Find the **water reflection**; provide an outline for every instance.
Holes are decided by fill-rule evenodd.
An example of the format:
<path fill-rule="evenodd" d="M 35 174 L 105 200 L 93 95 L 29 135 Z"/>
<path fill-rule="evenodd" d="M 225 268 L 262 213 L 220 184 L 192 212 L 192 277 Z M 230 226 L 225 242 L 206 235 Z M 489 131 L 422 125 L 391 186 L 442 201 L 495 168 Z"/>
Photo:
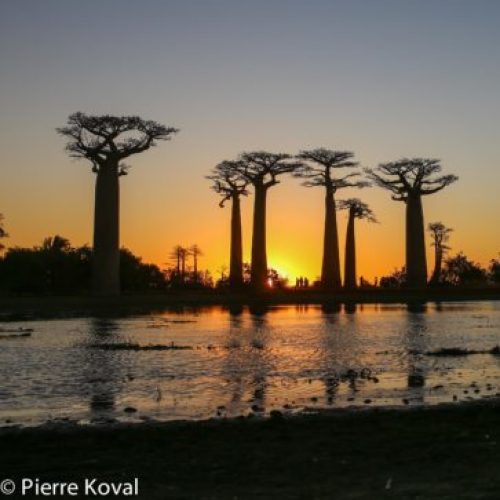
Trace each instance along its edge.
<path fill-rule="evenodd" d="M 266 402 L 267 375 L 271 367 L 270 361 L 266 353 L 269 330 L 269 324 L 267 314 L 270 308 L 259 305 L 250 307 L 250 324 L 246 327 L 242 315 L 229 314 L 229 328 L 226 342 L 225 357 L 223 364 L 223 372 L 228 385 L 228 390 L 230 394 L 230 400 L 226 407 L 227 414 L 234 415 L 251 409 L 255 412 L 265 412 Z"/>
<path fill-rule="evenodd" d="M 454 347 L 488 351 L 500 342 L 500 302 L 431 305 L 426 308 L 419 304 L 366 305 L 358 306 L 330 303 L 322 306 L 236 307 L 174 310 L 164 314 L 110 319 L 103 318 L 24 322 L 9 327 L 33 327 L 32 337 L 4 340 L 0 350 L 0 424 L 6 420 L 42 422 L 51 417 L 64 415 L 84 421 L 112 418 L 128 419 L 135 414 L 123 412 L 126 406 L 137 408 L 134 420 L 144 416 L 163 419 L 212 417 L 220 406 L 222 414 L 235 415 L 275 408 L 333 405 L 337 407 L 364 404 L 369 399 L 372 405 L 402 405 L 403 401 L 430 404 L 452 400 L 453 394 L 467 394 L 471 397 L 480 397 L 488 390 L 481 386 L 479 395 L 470 389 L 471 382 L 487 382 L 492 390 L 500 385 L 500 363 L 495 355 L 431 357 L 423 353 Z M 95 349 L 92 344 L 129 343 L 142 347 L 160 346 L 162 349 Z"/>
<path fill-rule="evenodd" d="M 84 386 L 89 397 L 89 406 L 92 419 L 106 417 L 112 414 L 116 408 L 116 398 L 123 386 L 125 378 L 130 378 L 131 368 L 126 361 L 127 353 L 119 351 L 109 351 L 91 347 L 97 345 L 123 341 L 118 322 L 112 319 L 102 318 L 92 318 L 89 324 L 86 346 L 82 350 L 82 361 L 81 366 L 83 373 Z"/>
<path fill-rule="evenodd" d="M 427 308 L 420 305 L 408 305 L 408 311 L 406 317 L 407 356 L 408 370 L 407 383 L 411 400 L 420 402 L 424 402 L 425 394 L 425 386 L 428 369 L 428 359 L 424 353 L 428 350 L 427 319 L 426 313 Z"/>

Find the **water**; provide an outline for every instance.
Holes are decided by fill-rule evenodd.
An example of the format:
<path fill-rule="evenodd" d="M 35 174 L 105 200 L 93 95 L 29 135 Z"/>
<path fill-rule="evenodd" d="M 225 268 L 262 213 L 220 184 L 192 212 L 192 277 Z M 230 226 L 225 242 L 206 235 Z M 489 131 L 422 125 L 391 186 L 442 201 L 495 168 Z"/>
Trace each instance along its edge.
<path fill-rule="evenodd" d="M 230 311 L 216 307 L 114 319 L 84 318 L 0 323 L 0 395 L 0 425 L 37 425 L 47 421 L 68 419 L 82 423 L 101 422 L 113 419 L 124 421 L 191 419 L 245 415 L 250 413 L 267 414 L 274 409 L 291 413 L 305 409 L 435 404 L 497 395 L 500 391 L 500 356 L 479 354 L 457 357 L 437 357 L 424 354 L 442 348 L 456 347 L 472 350 L 488 350 L 500 343 L 500 302 L 430 304 L 416 312 L 404 305 L 367 305 L 328 311 L 318 306 L 280 306 L 257 311 Z M 186 349 L 156 350 L 116 350 L 99 348 L 114 344 L 173 345 Z M 5 338 L 5 331 L 20 328 L 33 328 L 31 336 Z"/>

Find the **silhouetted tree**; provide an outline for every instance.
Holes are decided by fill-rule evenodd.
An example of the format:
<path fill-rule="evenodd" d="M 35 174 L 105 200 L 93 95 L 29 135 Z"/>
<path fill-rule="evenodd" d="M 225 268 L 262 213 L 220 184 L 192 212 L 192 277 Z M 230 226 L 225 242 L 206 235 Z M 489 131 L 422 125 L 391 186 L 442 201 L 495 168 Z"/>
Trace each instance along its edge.
<path fill-rule="evenodd" d="M 352 198 L 344 200 L 340 200 L 337 205 L 340 210 L 348 210 L 348 222 L 346 236 L 345 256 L 344 279 L 344 288 L 349 289 L 355 289 L 357 286 L 356 261 L 355 228 L 355 219 L 365 219 L 371 222 L 377 222 L 372 211 L 367 204 L 356 198 Z"/>
<path fill-rule="evenodd" d="M 321 275 L 322 287 L 328 290 L 336 290 L 341 288 L 341 280 L 338 233 L 336 215 L 335 195 L 337 190 L 348 187 L 365 187 L 370 184 L 359 179 L 359 172 L 354 172 L 341 176 L 335 176 L 334 169 L 356 168 L 359 164 L 351 159 L 355 156 L 352 152 L 331 150 L 323 148 L 313 149 L 314 150 L 301 151 L 298 156 L 299 159 L 307 162 L 294 175 L 305 179 L 304 185 L 308 187 L 320 186 L 325 188 L 325 211 L 323 253 Z"/>
<path fill-rule="evenodd" d="M 489 270 L 490 276 L 491 281 L 495 284 L 500 284 L 500 260 L 496 259 L 492 259 L 490 262 L 490 266 Z"/>
<path fill-rule="evenodd" d="M 120 269 L 121 285 L 124 290 L 131 291 L 137 291 L 160 290 L 166 287 L 165 277 L 157 265 L 143 263 L 141 258 L 136 256 L 129 250 L 125 248 L 120 248 Z"/>
<path fill-rule="evenodd" d="M 299 162 L 290 161 L 292 157 L 287 154 L 278 154 L 260 151 L 241 154 L 236 169 L 243 179 L 253 185 L 255 198 L 254 202 L 251 273 L 251 282 L 253 289 L 262 290 L 268 287 L 267 276 L 266 225 L 266 202 L 268 189 L 280 182 L 277 177 L 286 173 L 292 173 L 303 165 Z"/>
<path fill-rule="evenodd" d="M 180 245 L 175 245 L 170 254 L 170 258 L 176 262 L 176 269 L 175 276 L 172 276 L 172 281 L 178 282 L 176 284 L 181 284 L 185 283 L 186 279 L 186 259 L 189 254 L 189 250 L 187 248 Z"/>
<path fill-rule="evenodd" d="M 444 256 L 450 248 L 450 247 L 446 245 L 453 229 L 447 227 L 439 221 L 428 225 L 428 230 L 431 234 L 432 240 L 432 246 L 434 246 L 435 252 L 435 265 L 429 284 L 433 286 L 439 285 L 441 280 L 443 255 Z"/>
<path fill-rule="evenodd" d="M 188 250 L 189 254 L 193 256 L 193 280 L 196 284 L 197 283 L 199 279 L 198 268 L 198 258 L 203 255 L 203 253 L 201 249 L 197 244 L 193 244 Z"/>
<path fill-rule="evenodd" d="M 443 271 L 443 276 L 446 282 L 455 286 L 465 286 L 484 285 L 487 281 L 487 271 L 478 264 L 470 260 L 461 252 L 460 252 L 454 257 L 446 259 Z"/>
<path fill-rule="evenodd" d="M 119 117 L 107 115 L 95 116 L 79 112 L 70 115 L 66 126 L 57 129 L 58 133 L 69 139 L 66 149 L 72 157 L 87 159 L 92 163 L 92 170 L 96 175 L 93 249 L 94 253 L 93 266 L 93 291 L 98 294 L 118 294 L 120 290 L 119 271 L 119 176 L 126 175 L 128 167 L 122 162 L 127 158 L 155 146 L 157 140 L 168 140 L 172 134 L 177 133 L 177 129 L 161 125 L 156 122 L 144 120 L 136 116 L 125 116 Z"/>
<path fill-rule="evenodd" d="M 4 218 L 3 214 L 0 214 L 0 240 L 9 236 L 5 229 L 3 223 Z M 5 248 L 1 241 L 0 242 L 0 251 L 1 251 Z"/>
<path fill-rule="evenodd" d="M 212 189 L 223 197 L 218 205 L 222 208 L 227 200 L 231 200 L 231 230 L 229 283 L 232 288 L 240 288 L 243 284 L 243 259 L 241 218 L 240 197 L 248 194 L 247 188 L 249 181 L 240 175 L 238 169 L 244 168 L 240 162 L 227 161 L 223 161 L 214 168 L 211 175 L 206 178 L 213 180 Z"/>
<path fill-rule="evenodd" d="M 380 164 L 376 169 L 366 169 L 369 176 L 376 184 L 392 193 L 392 199 L 406 203 L 406 259 L 407 287 L 422 288 L 427 285 L 427 270 L 425 244 L 424 219 L 422 204 L 422 196 L 438 192 L 458 179 L 455 175 L 437 176 L 442 168 L 438 160 L 434 159 L 415 158 L 411 159 L 404 158 L 398 161 Z"/>
<path fill-rule="evenodd" d="M 406 270 L 404 266 L 400 269 L 395 269 L 391 275 L 387 276 L 381 277 L 379 281 L 380 288 L 403 288 L 406 284 Z"/>
<path fill-rule="evenodd" d="M 92 256 L 92 249 L 87 246 L 73 248 L 66 238 L 57 235 L 43 240 L 42 245 L 31 248 L 9 248 L 1 262 L 0 273 L 0 282 L 7 291 L 18 293 L 33 293 L 37 294 L 46 293 L 77 293 L 86 292 L 90 289 Z M 120 273 L 123 291 L 137 291 L 156 290 L 165 288 L 166 284 L 163 274 L 156 265 L 142 263 L 141 259 L 133 255 L 129 250 L 122 248 L 120 252 Z"/>
<path fill-rule="evenodd" d="M 69 251 L 71 249 L 71 245 L 69 240 L 59 235 L 54 236 L 45 238 L 42 243 L 41 249 L 47 252 L 58 253 Z"/>

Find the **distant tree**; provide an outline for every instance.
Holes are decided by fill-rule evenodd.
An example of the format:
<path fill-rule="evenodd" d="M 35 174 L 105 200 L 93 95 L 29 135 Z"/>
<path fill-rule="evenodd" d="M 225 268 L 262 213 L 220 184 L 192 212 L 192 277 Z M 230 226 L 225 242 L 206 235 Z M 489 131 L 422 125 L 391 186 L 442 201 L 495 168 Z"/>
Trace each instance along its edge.
<path fill-rule="evenodd" d="M 172 280 L 178 283 L 176 284 L 184 284 L 186 281 L 186 264 L 187 258 L 189 254 L 189 249 L 180 245 L 175 245 L 170 253 L 170 257 L 176 264 L 176 273 Z"/>
<path fill-rule="evenodd" d="M 67 252 L 71 250 L 71 245 L 69 240 L 59 235 L 54 236 L 45 238 L 42 243 L 41 249 L 48 252 L 58 253 Z"/>
<path fill-rule="evenodd" d="M 490 265 L 489 272 L 491 281 L 495 284 L 500 284 L 500 260 L 496 259 L 492 259 L 490 263 Z"/>
<path fill-rule="evenodd" d="M 46 294 L 61 294 L 86 292 L 90 289 L 91 279 L 92 251 L 89 246 L 72 247 L 68 239 L 57 235 L 43 239 L 42 245 L 31 248 L 10 248 L 2 260 L 2 265 L 0 269 L 0 281 L 7 291 L 15 293 Z M 129 250 L 122 248 L 120 252 L 120 274 L 122 285 L 124 291 L 142 291 L 163 289 L 166 285 L 164 276 L 156 265 L 142 263 L 140 258 L 133 255 Z"/>
<path fill-rule="evenodd" d="M 254 202 L 251 274 L 251 286 L 257 290 L 262 290 L 268 287 L 267 274 L 266 226 L 266 203 L 268 190 L 280 182 L 277 178 L 284 174 L 294 172 L 303 165 L 299 162 L 291 161 L 292 157 L 287 154 L 278 154 L 260 151 L 241 154 L 236 169 L 239 175 L 254 187 Z"/>
<path fill-rule="evenodd" d="M 278 271 L 272 268 L 271 268 L 269 269 L 268 270 L 268 283 L 271 288 L 281 289 L 286 287 L 288 280 L 287 278 L 280 275 Z"/>
<path fill-rule="evenodd" d="M 0 214 L 0 240 L 9 236 L 5 229 L 3 223 L 4 218 L 3 214 Z M 1 251 L 5 248 L 1 241 L 0 242 L 0 251 Z"/>
<path fill-rule="evenodd" d="M 446 282 L 455 286 L 472 286 L 483 285 L 487 283 L 488 276 L 487 271 L 478 264 L 470 260 L 461 252 L 454 257 L 446 259 L 443 271 L 443 276 Z"/>
<path fill-rule="evenodd" d="M 381 277 L 379 281 L 379 286 L 382 288 L 403 288 L 406 284 L 406 270 L 404 266 L 403 268 L 399 269 L 395 269 L 391 275 L 387 276 Z"/>
<path fill-rule="evenodd" d="M 424 288 L 427 283 L 427 269 L 425 243 L 424 222 L 422 203 L 422 196 L 435 193 L 450 185 L 459 178 L 454 175 L 438 176 L 442 169 L 439 160 L 433 159 L 416 158 L 410 159 L 405 158 L 398 161 L 380 164 L 376 169 L 365 169 L 369 176 L 377 185 L 392 192 L 392 200 L 403 201 L 406 205 L 406 256 L 407 286 L 413 288 Z"/>
<path fill-rule="evenodd" d="M 153 264 L 147 264 L 143 263 L 141 258 L 136 256 L 129 250 L 125 248 L 120 248 L 120 270 L 121 284 L 123 289 L 129 291 L 163 290 L 166 286 L 165 276 L 157 266 Z"/>
<path fill-rule="evenodd" d="M 231 231 L 229 285 L 233 288 L 240 288 L 243 284 L 243 259 L 240 197 L 248 194 L 247 187 L 249 183 L 248 179 L 243 178 L 239 173 L 244 167 L 240 162 L 228 161 L 223 161 L 215 167 L 207 178 L 213 182 L 212 187 L 214 191 L 222 196 L 219 205 L 222 209 L 227 201 L 231 200 Z"/>
<path fill-rule="evenodd" d="M 311 150 L 301 151 L 297 158 L 303 162 L 302 167 L 296 170 L 295 176 L 305 179 L 304 185 L 308 187 L 319 186 L 325 188 L 325 212 L 324 233 L 321 278 L 322 287 L 328 290 L 337 290 L 341 288 L 341 280 L 338 233 L 337 225 L 335 195 L 339 189 L 350 187 L 366 187 L 370 184 L 359 179 L 359 172 L 352 172 L 342 176 L 335 175 L 336 170 L 357 168 L 358 163 L 353 161 L 354 153 L 347 151 L 339 151 L 321 148 Z"/>
<path fill-rule="evenodd" d="M 444 256 L 450 249 L 450 247 L 446 245 L 453 229 L 447 227 L 439 221 L 428 225 L 428 230 L 431 234 L 432 240 L 432 246 L 434 246 L 435 252 L 435 266 L 429 284 L 436 287 L 441 282 L 442 266 L 442 261 Z"/>
<path fill-rule="evenodd" d="M 161 125 L 156 122 L 144 120 L 136 116 L 112 116 L 108 115 L 96 116 L 78 112 L 69 116 L 66 126 L 57 129 L 58 133 L 69 139 L 66 149 L 73 158 L 85 158 L 91 162 L 93 171 L 96 175 L 94 225 L 93 291 L 97 294 L 110 295 L 120 292 L 119 270 L 119 177 L 127 174 L 128 167 L 122 162 L 127 158 L 155 146 L 158 140 L 167 140 L 179 130 Z"/>
<path fill-rule="evenodd" d="M 45 238 L 41 245 L 33 248 L 10 248 L 6 253 L 2 262 L 2 275 L 0 280 L 9 291 L 19 293 L 73 293 L 87 290 L 89 285 L 91 258 L 91 250 L 87 247 L 73 248 L 67 239 L 60 236 Z"/>
<path fill-rule="evenodd" d="M 199 257 L 204 255 L 201 249 L 197 244 L 193 244 L 188 250 L 189 255 L 193 256 L 193 280 L 196 284 L 199 281 L 198 262 Z"/>
<path fill-rule="evenodd" d="M 367 204 L 356 198 L 350 198 L 345 200 L 340 200 L 337 205 L 340 210 L 348 210 L 348 222 L 346 235 L 345 258 L 344 281 L 344 288 L 349 289 L 355 289 L 357 286 L 356 259 L 355 230 L 355 219 L 365 219 L 370 222 L 377 222 L 373 212 Z"/>

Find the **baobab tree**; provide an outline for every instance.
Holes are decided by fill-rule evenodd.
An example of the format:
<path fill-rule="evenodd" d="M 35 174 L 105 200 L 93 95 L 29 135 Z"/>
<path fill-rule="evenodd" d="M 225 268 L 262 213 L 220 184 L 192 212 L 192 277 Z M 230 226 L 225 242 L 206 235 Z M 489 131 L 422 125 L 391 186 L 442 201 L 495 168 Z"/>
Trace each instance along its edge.
<path fill-rule="evenodd" d="M 406 208 L 406 260 L 407 286 L 411 288 L 424 288 L 427 283 L 427 269 L 425 243 L 424 220 L 422 202 L 422 196 L 437 193 L 454 182 L 459 178 L 454 175 L 439 175 L 442 169 L 439 160 L 420 158 L 404 158 L 394 162 L 384 163 L 373 169 L 365 169 L 369 176 L 377 185 L 392 192 L 392 200 L 405 202 Z"/>
<path fill-rule="evenodd" d="M 355 219 L 365 219 L 370 222 L 377 222 L 373 212 L 367 204 L 356 198 L 351 198 L 344 200 L 340 200 L 337 205 L 340 210 L 348 210 L 348 220 L 346 236 L 344 275 L 344 288 L 352 290 L 357 288 L 356 259 L 355 230 Z"/>
<path fill-rule="evenodd" d="M 66 149 L 71 157 L 90 160 L 92 166 L 92 170 L 96 175 L 93 250 L 93 293 L 104 295 L 118 294 L 120 289 L 119 272 L 119 178 L 127 173 L 129 167 L 122 162 L 127 158 L 144 151 L 156 145 L 158 140 L 167 140 L 179 130 L 171 127 L 166 127 L 156 122 L 142 119 L 136 116 L 89 115 L 79 112 L 69 116 L 66 126 L 57 129 L 58 133 L 69 139 Z"/>
<path fill-rule="evenodd" d="M 3 223 L 4 218 L 3 214 L 0 214 L 0 240 L 9 236 L 5 229 Z M 1 251 L 5 248 L 3 244 L 0 241 L 0 251 Z"/>
<path fill-rule="evenodd" d="M 432 246 L 434 246 L 435 254 L 435 261 L 434 270 L 429 281 L 429 285 L 435 286 L 439 284 L 441 280 L 442 263 L 444 255 L 450 250 L 450 247 L 446 245 L 450 238 L 450 234 L 453 230 L 452 228 L 448 228 L 442 222 L 435 222 L 428 225 L 428 230 L 431 234 L 432 240 Z"/>
<path fill-rule="evenodd" d="M 224 161 L 216 165 L 211 174 L 207 178 L 213 181 L 212 189 L 223 197 L 218 204 L 222 209 L 227 201 L 231 200 L 231 225 L 230 248 L 230 258 L 229 285 L 233 288 L 240 288 L 243 284 L 243 260 L 242 237 L 241 212 L 240 197 L 248 194 L 247 188 L 249 181 L 241 176 L 238 172 L 238 168 L 242 168 L 241 162 L 229 161 Z"/>
<path fill-rule="evenodd" d="M 203 252 L 200 247 L 196 244 L 193 244 L 188 250 L 188 254 L 192 256 L 193 256 L 193 280 L 196 284 L 197 283 L 199 279 L 198 270 L 198 260 L 200 256 L 203 256 Z"/>
<path fill-rule="evenodd" d="M 170 254 L 170 258 L 176 262 L 176 280 L 181 283 L 185 283 L 186 267 L 186 261 L 189 254 L 189 249 L 180 245 L 175 245 Z"/>
<path fill-rule="evenodd" d="M 236 169 L 240 176 L 254 187 L 254 202 L 252 248 L 251 273 L 251 286 L 257 290 L 264 290 L 268 285 L 267 276 L 268 272 L 267 263 L 266 234 L 266 210 L 267 194 L 269 189 L 279 183 L 278 176 L 288 173 L 292 173 L 302 166 L 302 162 L 292 161 L 291 155 L 256 151 L 241 154 Z"/>
<path fill-rule="evenodd" d="M 323 252 L 321 274 L 321 286 L 327 290 L 337 290 L 341 288 L 341 280 L 338 233 L 337 225 L 335 195 L 339 189 L 350 187 L 360 188 L 369 186 L 368 182 L 359 179 L 360 172 L 352 172 L 342 176 L 335 175 L 335 169 L 354 168 L 359 164 L 352 160 L 354 153 L 347 151 L 339 151 L 321 148 L 311 150 L 301 151 L 297 157 L 306 163 L 294 174 L 298 177 L 305 179 L 303 184 L 308 187 L 314 187 L 319 186 L 325 188 L 325 207 Z"/>

